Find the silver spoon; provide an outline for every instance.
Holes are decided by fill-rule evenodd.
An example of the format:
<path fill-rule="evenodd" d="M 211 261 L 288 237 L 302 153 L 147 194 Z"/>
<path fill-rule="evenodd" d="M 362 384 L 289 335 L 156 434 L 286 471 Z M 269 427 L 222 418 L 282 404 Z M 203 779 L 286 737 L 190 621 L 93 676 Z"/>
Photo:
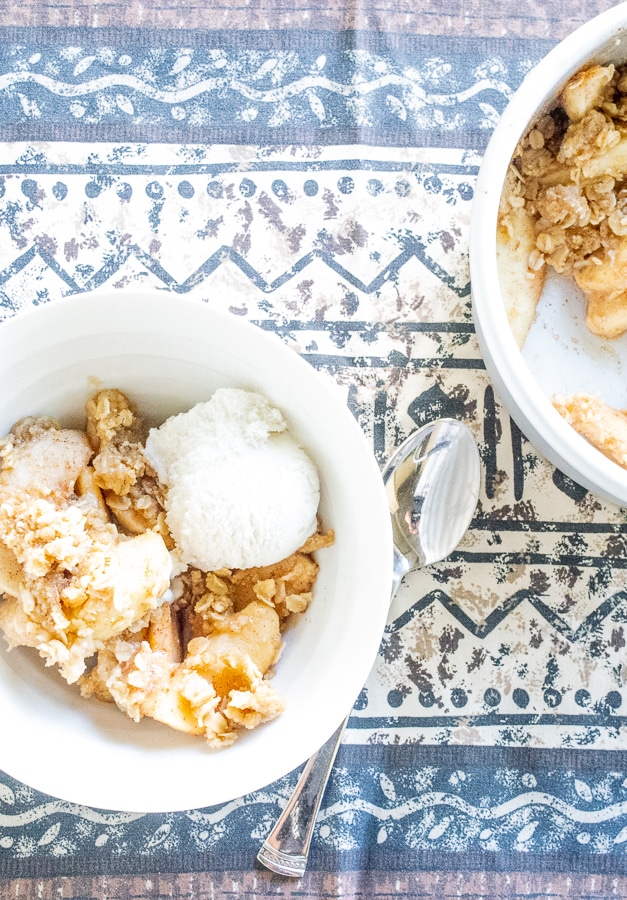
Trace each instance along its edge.
<path fill-rule="evenodd" d="M 410 435 L 391 456 L 382 473 L 388 497 L 393 528 L 394 556 L 391 603 L 405 574 L 410 570 L 432 564 L 446 558 L 456 547 L 469 526 L 477 504 L 480 484 L 480 462 L 477 446 L 470 430 L 460 421 L 444 418 L 422 427 Z M 304 874 L 316 819 L 322 799 L 347 722 L 348 716 L 323 747 L 309 759 L 286 807 L 258 853 L 258 860 L 269 869 L 281 875 L 299 877 Z"/>

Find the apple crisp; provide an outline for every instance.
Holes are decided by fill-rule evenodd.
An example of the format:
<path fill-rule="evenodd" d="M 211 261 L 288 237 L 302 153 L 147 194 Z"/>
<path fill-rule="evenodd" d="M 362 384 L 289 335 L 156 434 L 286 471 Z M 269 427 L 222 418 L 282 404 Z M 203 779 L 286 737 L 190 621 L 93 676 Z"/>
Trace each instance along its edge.
<path fill-rule="evenodd" d="M 607 457 L 622 467 L 627 469 L 627 413 L 622 410 L 617 410 L 606 403 L 597 395 L 582 392 L 570 395 L 560 395 L 553 398 L 553 404 L 557 410 L 574 429 Z"/>
<path fill-rule="evenodd" d="M 93 453 L 84 433 L 63 429 L 54 419 L 32 419 L 20 421 L 0 443 L 0 588 L 5 596 L 0 606 L 0 625 L 10 646 L 23 645 L 36 647 L 49 665 L 55 664 L 69 683 L 75 682 L 84 672 L 86 661 L 110 638 L 121 634 L 160 604 L 169 584 L 171 561 L 162 537 L 150 531 L 131 538 L 121 534 L 106 512 L 97 488 L 92 488 L 93 478 L 89 463 Z"/>
<path fill-rule="evenodd" d="M 501 285 L 517 340 L 521 346 L 534 316 L 547 266 L 578 283 L 587 300 L 587 326 L 593 333 L 606 338 L 615 338 L 627 332 L 627 66 L 592 65 L 573 76 L 563 88 L 554 107 L 537 119 L 518 144 L 507 175 L 499 211 L 497 242 L 500 254 L 509 254 L 509 264 L 501 269 Z M 509 284 L 509 274 L 516 274 L 515 283 Z"/>
<path fill-rule="evenodd" d="M 229 746 L 240 733 L 281 714 L 285 703 L 270 681 L 281 651 L 283 633 L 310 602 L 319 567 L 311 554 L 333 543 L 333 533 L 316 532 L 294 554 L 269 566 L 206 572 L 192 566 L 182 567 L 164 515 L 167 492 L 144 453 L 146 427 L 131 401 L 119 390 L 102 390 L 87 402 L 85 431 L 65 429 L 54 418 L 29 418 L 18 422 L 0 444 L 0 627 L 9 647 L 32 647 L 70 683 L 78 683 L 82 696 L 113 702 L 135 722 L 146 716 L 184 732 L 203 736 L 211 747 Z"/>
<path fill-rule="evenodd" d="M 521 349 L 533 322 L 548 268 L 578 284 L 586 299 L 586 324 L 591 333 L 610 340 L 627 333 L 627 65 L 592 65 L 576 73 L 563 88 L 553 108 L 541 114 L 522 137 L 510 164 L 501 198 L 497 227 L 497 260 L 501 290 L 513 335 Z M 617 464 L 627 469 L 627 427 L 624 413 L 607 405 L 599 396 L 581 392 L 552 398 L 554 407 L 579 434 Z"/>

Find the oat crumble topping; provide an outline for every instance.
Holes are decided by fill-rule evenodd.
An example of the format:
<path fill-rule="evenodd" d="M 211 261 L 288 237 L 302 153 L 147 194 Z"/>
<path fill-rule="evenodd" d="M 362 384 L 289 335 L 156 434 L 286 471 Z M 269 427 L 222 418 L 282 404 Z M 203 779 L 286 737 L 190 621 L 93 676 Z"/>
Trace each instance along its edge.
<path fill-rule="evenodd" d="M 70 683 L 78 682 L 82 696 L 113 702 L 135 722 L 147 715 L 173 728 L 204 737 L 212 748 L 231 745 L 242 729 L 250 729 L 281 714 L 285 703 L 270 681 L 281 652 L 283 633 L 310 602 L 319 567 L 311 554 L 334 543 L 333 533 L 316 531 L 296 553 L 272 565 L 252 569 L 205 572 L 191 566 L 171 579 L 173 541 L 167 529 L 164 511 L 165 490 L 142 452 L 147 431 L 133 404 L 120 390 L 102 390 L 86 403 L 86 433 L 61 427 L 56 420 L 42 417 L 21 420 L 0 443 L 0 627 L 9 646 L 31 646 Z"/>

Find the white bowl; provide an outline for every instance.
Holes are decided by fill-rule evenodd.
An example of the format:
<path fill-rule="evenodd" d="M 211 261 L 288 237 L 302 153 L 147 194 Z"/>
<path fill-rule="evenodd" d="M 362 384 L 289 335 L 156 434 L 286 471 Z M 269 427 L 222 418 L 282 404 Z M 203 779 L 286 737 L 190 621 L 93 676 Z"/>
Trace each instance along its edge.
<path fill-rule="evenodd" d="M 552 394 L 585 391 L 600 393 L 609 404 L 626 407 L 627 339 L 609 343 L 586 332 L 582 296 L 576 287 L 556 276 L 548 278 L 536 319 L 521 353 L 508 324 L 497 273 L 496 244 L 498 205 L 507 169 L 519 139 L 540 112 L 551 107 L 565 82 L 580 68 L 591 63 L 624 62 L 627 57 L 627 3 L 622 3 L 586 23 L 555 47 L 527 76 L 511 99 L 494 132 L 484 155 L 476 187 L 470 226 L 470 259 L 473 311 L 480 347 L 489 373 L 511 415 L 526 436 L 560 470 L 601 497 L 621 505 L 627 505 L 627 472 L 600 453 L 566 423 L 549 401 Z"/>
<path fill-rule="evenodd" d="M 0 325 L 0 433 L 5 434 L 19 417 L 35 414 L 54 415 L 73 428 L 83 424 L 84 401 L 100 386 L 118 387 L 130 395 L 153 424 L 208 397 L 218 386 L 235 386 L 261 391 L 285 413 L 289 426 L 316 462 L 321 478 L 321 515 L 324 526 L 335 528 L 335 546 L 319 552 L 320 571 L 311 607 L 285 636 L 286 646 L 273 682 L 287 701 L 286 711 L 274 721 L 244 734 L 230 749 L 209 751 L 202 738 L 193 738 L 146 719 L 136 725 L 112 705 L 83 699 L 31 650 L 0 651 L 0 769 L 32 787 L 63 799 L 101 808 L 143 812 L 180 810 L 222 803 L 265 786 L 302 764 L 334 731 L 354 703 L 376 657 L 389 606 L 392 558 L 390 517 L 380 473 L 368 443 L 341 396 L 317 372 L 276 337 L 235 316 L 213 310 L 204 303 L 166 294 L 115 294 L 78 295 L 19 315 Z"/>

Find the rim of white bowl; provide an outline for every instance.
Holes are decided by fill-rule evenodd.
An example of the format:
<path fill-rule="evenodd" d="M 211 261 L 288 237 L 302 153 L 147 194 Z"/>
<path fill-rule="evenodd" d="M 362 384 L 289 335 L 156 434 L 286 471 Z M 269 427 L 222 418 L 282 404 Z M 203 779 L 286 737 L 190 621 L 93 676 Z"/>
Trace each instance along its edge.
<path fill-rule="evenodd" d="M 627 33 L 627 2 L 623 2 L 584 24 L 559 43 L 527 75 L 510 100 L 486 148 L 476 183 L 470 226 L 470 265 L 473 312 L 477 335 L 486 367 L 511 416 L 531 442 L 556 466 L 575 481 L 611 502 L 627 506 L 627 473 L 593 447 L 570 426 L 554 408 L 527 367 L 510 328 L 500 291 L 496 258 L 497 215 L 503 182 L 517 143 L 538 111 L 553 100 L 561 87 L 581 66 L 608 50 L 612 41 Z"/>
<path fill-rule="evenodd" d="M 264 787 L 303 763 L 334 731 L 363 686 L 375 661 L 389 610 L 389 594 L 392 577 L 392 531 L 387 498 L 379 468 L 360 425 L 332 387 L 303 359 L 277 336 L 224 310 L 218 310 L 198 299 L 177 296 L 175 300 L 181 310 L 187 305 L 205 308 L 209 321 L 224 321 L 227 333 L 238 328 L 238 340 L 242 338 L 249 349 L 252 338 L 268 352 L 282 356 L 287 363 L 286 371 L 291 374 L 290 388 L 316 380 L 315 405 L 319 410 L 322 404 L 332 423 L 342 422 L 342 431 L 352 450 L 358 449 L 353 458 L 360 472 L 368 477 L 369 487 L 367 508 L 374 519 L 367 517 L 369 539 L 376 542 L 374 557 L 379 562 L 361 577 L 360 585 L 368 585 L 370 627 L 355 645 L 355 656 L 349 669 L 344 666 L 343 688 L 325 701 L 324 729 L 298 737 L 298 750 L 289 754 L 289 760 L 269 757 L 261 778 L 255 766 L 241 773 L 237 791 L 222 784 L 211 785 L 208 776 L 205 783 L 196 782 L 167 789 L 165 802 L 156 790 L 154 798 L 143 791 L 144 802 L 137 802 L 137 796 L 124 796 L 123 791 L 106 779 L 99 780 L 89 776 L 81 781 L 80 789 L 76 787 L 74 765 L 64 772 L 50 771 L 34 778 L 29 754 L 13 759 L 9 774 L 37 789 L 69 801 L 105 809 L 150 812 L 166 812 L 206 806 L 226 802 Z M 96 291 L 91 294 L 101 300 L 112 299 L 113 313 L 133 295 L 140 295 L 155 303 L 175 301 L 169 294 L 148 290 L 132 291 Z M 39 313 L 36 309 L 23 311 L 0 325 L 0 332 L 7 337 L 20 338 L 27 319 Z M 87 294 L 60 299 L 39 309 L 46 320 L 46 310 L 54 306 L 71 310 L 83 303 L 88 307 Z"/>

